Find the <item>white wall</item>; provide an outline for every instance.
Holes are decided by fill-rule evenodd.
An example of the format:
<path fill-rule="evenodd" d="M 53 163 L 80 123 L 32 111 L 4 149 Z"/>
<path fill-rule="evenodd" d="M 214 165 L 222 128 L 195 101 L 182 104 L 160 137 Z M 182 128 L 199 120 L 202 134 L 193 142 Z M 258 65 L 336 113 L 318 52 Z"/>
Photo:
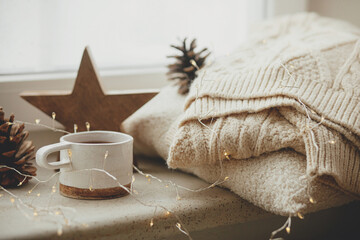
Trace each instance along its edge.
<path fill-rule="evenodd" d="M 320 15 L 332 17 L 342 19 L 350 22 L 360 27 L 360 0 L 308 0 L 308 10 L 316 12 L 320 14 Z"/>
<path fill-rule="evenodd" d="M 305 11 L 316 12 L 320 15 L 345 20 L 351 22 L 351 23 L 360 27 L 360 0 L 268 0 L 265 1 L 266 7 L 266 18 L 270 18 L 276 16 L 298 12 Z"/>
<path fill-rule="evenodd" d="M 307 11 L 308 7 L 308 0 L 267 0 L 266 2 L 265 0 L 266 8 L 266 18 L 272 18 L 272 17 L 286 14 L 290 14 L 298 12 Z"/>
<path fill-rule="evenodd" d="M 224 55 L 236 48 L 246 38 L 248 12 L 247 5 L 252 0 L 179 0 L 175 1 L 161 0 L 138 0 L 134 1 L 118 0 L 109 0 L 105 1 L 97 0 L 54 0 L 50 1 L 32 0 L 15 1 L 9 0 L 0 0 L 0 74 L 13 74 L 36 73 L 62 71 L 76 71 L 85 45 L 90 47 L 100 70 L 157 67 L 164 66 L 172 61 L 165 57 L 175 52 L 168 45 L 173 44 L 178 44 L 177 38 L 198 38 L 199 47 L 207 47 L 211 49 L 213 57 Z"/>

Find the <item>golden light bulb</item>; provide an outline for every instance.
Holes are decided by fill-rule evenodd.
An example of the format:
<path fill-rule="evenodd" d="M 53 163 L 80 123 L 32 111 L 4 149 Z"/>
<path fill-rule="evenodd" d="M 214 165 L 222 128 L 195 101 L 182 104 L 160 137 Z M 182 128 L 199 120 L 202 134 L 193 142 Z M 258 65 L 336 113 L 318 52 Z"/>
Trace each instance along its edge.
<path fill-rule="evenodd" d="M 52 186 L 52 193 L 55 193 L 56 191 L 56 187 L 54 186 Z"/>
<path fill-rule="evenodd" d="M 199 68 L 195 60 L 194 59 L 190 59 L 190 61 L 191 65 L 192 65 L 197 69 L 199 70 Z"/>
<path fill-rule="evenodd" d="M 55 215 L 60 215 L 62 213 L 59 211 L 55 211 Z"/>
<path fill-rule="evenodd" d="M 314 204 L 315 202 L 313 198 L 311 196 L 309 199 L 310 203 Z"/>
<path fill-rule="evenodd" d="M 4 196 L 2 195 L 4 194 L 0 194 L 0 197 Z"/>
<path fill-rule="evenodd" d="M 72 157 L 72 153 L 71 149 L 68 149 L 68 155 L 70 159 Z"/>
<path fill-rule="evenodd" d="M 38 124 L 39 124 L 41 120 L 39 119 L 35 119 L 35 123 Z"/>
<path fill-rule="evenodd" d="M 37 193 L 37 197 L 40 197 L 41 194 L 39 193 Z"/>
<path fill-rule="evenodd" d="M 106 151 L 104 157 L 105 160 L 108 156 L 108 151 Z"/>
<path fill-rule="evenodd" d="M 181 200 L 181 197 L 179 196 L 177 196 L 176 200 Z"/>
<path fill-rule="evenodd" d="M 230 153 L 229 153 L 225 151 L 224 150 L 224 155 L 226 159 L 230 160 Z"/>
<path fill-rule="evenodd" d="M 16 186 L 20 186 L 24 183 L 22 182 L 18 182 L 20 183 Z"/>
<path fill-rule="evenodd" d="M 33 213 L 34 216 L 38 216 L 38 214 L 35 210 Z"/>
<path fill-rule="evenodd" d="M 150 222 L 150 227 L 153 227 L 154 224 L 153 219 L 153 217 Z"/>
<path fill-rule="evenodd" d="M 64 233 L 63 232 L 62 228 L 58 228 L 57 231 L 57 235 L 60 236 Z"/>
<path fill-rule="evenodd" d="M 328 143 L 333 144 L 337 143 L 336 142 L 335 140 L 329 140 Z"/>
<path fill-rule="evenodd" d="M 176 227 L 180 229 L 181 229 L 181 224 L 180 223 L 176 223 Z"/>
<path fill-rule="evenodd" d="M 78 129 L 78 125 L 76 124 L 74 124 L 74 133 L 76 133 Z"/>
<path fill-rule="evenodd" d="M 90 131 L 90 123 L 88 122 L 85 123 L 87 131 Z"/>
<path fill-rule="evenodd" d="M 230 180 L 229 179 L 229 177 L 227 175 L 224 179 L 224 181 Z"/>
<path fill-rule="evenodd" d="M 289 235 L 290 233 L 290 227 L 286 227 L 286 231 Z"/>
<path fill-rule="evenodd" d="M 54 112 L 52 112 L 52 118 L 54 121 L 56 117 L 56 113 Z"/>
<path fill-rule="evenodd" d="M 91 184 L 89 187 L 90 192 L 91 191 L 95 191 L 94 190 L 92 186 Z"/>
<path fill-rule="evenodd" d="M 165 216 L 169 216 L 171 213 L 168 211 L 166 211 Z"/>
<path fill-rule="evenodd" d="M 304 216 L 299 212 L 298 211 L 297 215 L 300 219 L 304 219 Z"/>
<path fill-rule="evenodd" d="M 16 199 L 12 198 L 10 199 L 11 203 L 14 203 L 16 201 L 14 200 Z"/>

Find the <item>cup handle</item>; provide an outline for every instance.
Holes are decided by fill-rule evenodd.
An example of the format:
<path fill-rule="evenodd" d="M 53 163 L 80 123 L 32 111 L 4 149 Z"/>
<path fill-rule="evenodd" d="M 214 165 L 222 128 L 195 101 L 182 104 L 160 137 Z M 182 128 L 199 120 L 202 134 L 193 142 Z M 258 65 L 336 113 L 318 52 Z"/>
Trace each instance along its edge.
<path fill-rule="evenodd" d="M 71 143 L 59 142 L 61 143 L 57 143 L 45 146 L 39 149 L 36 154 L 36 161 L 39 166 L 50 169 L 58 169 L 62 167 L 69 166 L 70 164 L 70 160 L 68 159 L 61 160 L 58 162 L 53 162 L 49 163 L 47 158 L 49 154 L 58 151 L 65 149 L 71 149 Z"/>

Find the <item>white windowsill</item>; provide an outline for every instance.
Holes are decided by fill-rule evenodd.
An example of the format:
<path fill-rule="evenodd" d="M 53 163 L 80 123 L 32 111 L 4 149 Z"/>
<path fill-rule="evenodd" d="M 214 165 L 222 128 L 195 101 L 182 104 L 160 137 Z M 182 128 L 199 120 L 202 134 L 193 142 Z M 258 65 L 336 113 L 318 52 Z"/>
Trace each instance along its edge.
<path fill-rule="evenodd" d="M 33 73 L 22 73 L 16 74 L 0 75 L 0 83 L 7 82 L 21 82 L 25 81 L 44 80 L 64 79 L 71 78 L 75 78 L 77 73 L 76 71 L 65 71 L 61 72 L 55 72 Z M 98 71 L 101 77 L 105 77 L 124 76 L 129 75 L 150 74 L 166 72 L 167 71 L 166 67 L 157 66 L 159 67 L 153 67 L 131 68 L 107 69 Z"/>
<path fill-rule="evenodd" d="M 38 186 L 30 196 L 26 194 L 37 182 L 32 179 L 28 184 L 21 188 L 10 190 L 25 202 L 30 202 L 37 206 L 57 206 L 61 205 L 76 210 L 75 214 L 71 212 L 66 212 L 67 216 L 71 221 L 70 226 L 64 226 L 62 239 L 74 238 L 81 239 L 188 239 L 175 228 L 176 220 L 175 216 L 164 217 L 164 211 L 159 207 L 155 213 L 153 208 L 141 205 L 130 196 L 107 200 L 78 200 L 60 196 L 58 186 L 55 193 L 49 196 L 52 187 L 57 181 L 58 175 L 53 180 Z M 205 230 L 206 237 L 194 237 L 194 239 L 209 239 L 208 228 L 213 228 L 263 219 L 273 223 L 262 231 L 262 235 L 267 236 L 269 232 L 283 221 L 283 217 L 278 217 L 264 211 L 222 188 L 218 187 L 199 193 L 195 193 L 179 190 L 182 198 L 180 202 L 176 200 L 176 190 L 170 187 L 166 189 L 164 184 L 156 181 L 148 182 L 146 178 L 136 173 L 134 187 L 139 194 L 135 196 L 145 203 L 157 204 L 165 206 L 173 211 L 183 222 L 190 232 Z M 59 239 L 56 235 L 58 226 L 51 221 L 39 221 L 46 219 L 52 220 L 58 218 L 52 217 L 47 218 L 40 215 L 29 221 L 5 196 L 0 199 L 3 216 L 8 216 L 7 221 L 2 222 L 0 229 L 2 233 L 1 239 Z M 188 187 L 196 189 L 209 185 L 202 180 L 192 175 L 168 169 L 162 160 L 139 158 L 139 166 L 143 171 Z M 57 142 L 61 134 L 48 131 L 40 131 L 30 134 L 30 138 L 37 147 Z M 37 174 L 40 179 L 46 179 L 54 173 L 54 171 L 35 166 L 38 168 Z M 154 218 L 154 226 L 150 229 L 149 224 L 151 218 Z M 14 228 L 15 225 L 22 225 L 21 229 Z M 88 228 L 82 227 L 82 224 L 87 224 Z M 35 197 L 37 193 L 41 193 L 39 197 Z M 27 212 L 31 217 L 32 212 Z"/>
<path fill-rule="evenodd" d="M 30 196 L 26 193 L 37 183 L 33 179 L 26 185 L 20 188 L 9 190 L 22 198 L 25 203 L 30 202 L 38 207 L 59 205 L 72 208 L 77 212 L 71 214 L 67 213 L 67 217 L 71 219 L 71 224 L 63 228 L 63 236 L 59 238 L 56 234 L 58 225 L 51 221 L 39 221 L 39 218 L 44 219 L 40 214 L 32 220 L 27 219 L 9 200 L 8 195 L 4 195 L 0 200 L 2 208 L 2 215 L 8 218 L 0 224 L 1 239 L 123 239 L 171 239 L 178 240 L 187 239 L 185 235 L 181 234 L 175 226 L 177 219 L 173 216 L 165 217 L 162 209 L 158 208 L 155 213 L 153 208 L 142 206 L 130 196 L 109 200 L 76 200 L 61 196 L 58 191 L 50 196 L 52 187 L 57 182 L 58 176 L 49 182 L 40 184 Z M 280 217 L 264 211 L 223 188 L 215 187 L 205 191 L 196 193 L 180 190 L 181 200 L 177 202 L 175 188 L 165 188 L 164 184 L 156 181 L 148 182 L 146 178 L 135 173 L 134 189 L 139 193 L 137 196 L 142 202 L 162 205 L 173 210 L 190 232 L 193 239 L 201 240 L 236 239 L 268 239 L 272 231 L 281 226 L 285 221 L 287 217 Z M 342 239 L 337 237 L 341 235 L 344 239 L 350 235 L 358 236 L 357 221 L 353 221 L 360 211 L 359 202 L 354 202 L 347 205 L 329 209 L 306 215 L 305 220 L 301 220 L 294 217 L 292 221 L 291 236 L 284 233 L 278 235 L 298 239 Z M 192 175 L 169 169 L 163 160 L 138 157 L 139 168 L 164 180 L 170 180 L 180 185 L 195 189 L 208 186 L 204 181 Z M 34 144 L 37 148 L 57 142 L 61 134 L 50 131 L 40 131 L 30 134 L 29 139 L 33 140 Z M 40 179 L 46 179 L 55 172 L 37 166 L 38 170 L 37 174 Z M 150 218 L 154 218 L 154 227 L 149 226 Z M 87 229 L 81 225 L 86 223 Z M 39 198 L 35 195 L 40 192 Z M 22 226 L 17 229 L 13 226 Z M 26 211 L 31 216 L 32 212 Z"/>

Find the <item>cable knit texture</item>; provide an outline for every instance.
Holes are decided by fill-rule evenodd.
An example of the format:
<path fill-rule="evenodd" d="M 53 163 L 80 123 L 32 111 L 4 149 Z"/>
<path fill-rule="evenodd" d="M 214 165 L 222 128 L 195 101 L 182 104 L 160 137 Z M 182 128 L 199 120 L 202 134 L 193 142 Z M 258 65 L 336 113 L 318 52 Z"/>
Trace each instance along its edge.
<path fill-rule="evenodd" d="M 343 192 L 360 196 L 360 82 L 359 29 L 341 21 L 320 17 L 314 14 L 302 13 L 265 22 L 254 28 L 249 41 L 231 55 L 218 60 L 203 69 L 193 84 L 187 99 L 176 94 L 176 87 L 169 86 L 125 121 L 121 128 L 135 138 L 135 145 L 142 153 L 163 156 L 171 168 L 178 168 L 193 173 L 209 182 L 214 182 L 222 172 L 218 161 L 223 160 L 223 176 L 228 176 L 229 180 L 222 184 L 243 198 L 269 211 L 283 215 L 309 212 L 338 205 L 353 200 Z M 231 160 L 224 159 L 224 150 L 231 155 Z M 309 195 L 316 200 L 316 204 L 309 203 Z"/>
<path fill-rule="evenodd" d="M 348 202 L 353 199 L 340 192 L 317 181 L 313 181 L 308 187 L 308 179 L 306 175 L 306 156 L 287 148 L 286 149 L 265 154 L 261 156 L 223 162 L 222 177 L 228 176 L 229 180 L 223 183 L 222 185 L 257 206 L 274 213 L 286 216 L 292 215 L 298 212 L 306 213 L 340 205 Z M 122 130 L 134 136 L 134 146 L 137 152 L 150 156 L 160 156 L 167 160 L 170 146 L 173 141 L 179 122 L 183 116 L 183 107 L 186 97 L 177 93 L 177 86 L 167 86 L 156 96 L 131 116 L 122 124 Z M 218 162 L 211 164 L 205 163 L 199 166 L 181 168 L 181 170 L 192 173 L 211 183 L 215 182 L 222 173 Z M 292 136 L 284 140 L 285 145 L 294 142 L 305 145 Z M 316 204 L 310 204 L 307 192 L 309 188 L 312 197 L 316 200 Z M 197 146 L 205 144 L 204 138 L 194 142 Z M 274 110 L 272 115 L 276 117 L 280 116 L 278 111 Z M 182 154 L 190 154 L 187 147 Z M 204 136 L 210 136 L 209 132 L 204 130 Z M 294 128 L 287 121 L 288 129 Z M 254 136 L 248 135 L 247 136 L 254 140 Z M 248 153 L 252 150 L 246 149 Z M 272 131 L 270 128 L 265 131 Z M 285 126 L 280 128 L 287 129 Z"/>
<path fill-rule="evenodd" d="M 314 14 L 302 14 L 280 18 L 263 24 L 257 31 L 264 32 L 263 36 L 259 35 L 250 42 L 229 56 L 205 68 L 196 80 L 185 103 L 185 113 L 179 124 L 168 160 L 168 165 L 175 168 L 213 164 L 223 157 L 224 150 L 231 154 L 233 159 L 244 159 L 290 147 L 299 153 L 306 155 L 308 176 L 331 176 L 326 178 L 332 185 L 336 184 L 345 191 L 360 195 L 360 100 L 360 33 L 358 29 L 342 22 L 320 17 Z M 200 119 L 208 128 L 198 123 Z"/>

